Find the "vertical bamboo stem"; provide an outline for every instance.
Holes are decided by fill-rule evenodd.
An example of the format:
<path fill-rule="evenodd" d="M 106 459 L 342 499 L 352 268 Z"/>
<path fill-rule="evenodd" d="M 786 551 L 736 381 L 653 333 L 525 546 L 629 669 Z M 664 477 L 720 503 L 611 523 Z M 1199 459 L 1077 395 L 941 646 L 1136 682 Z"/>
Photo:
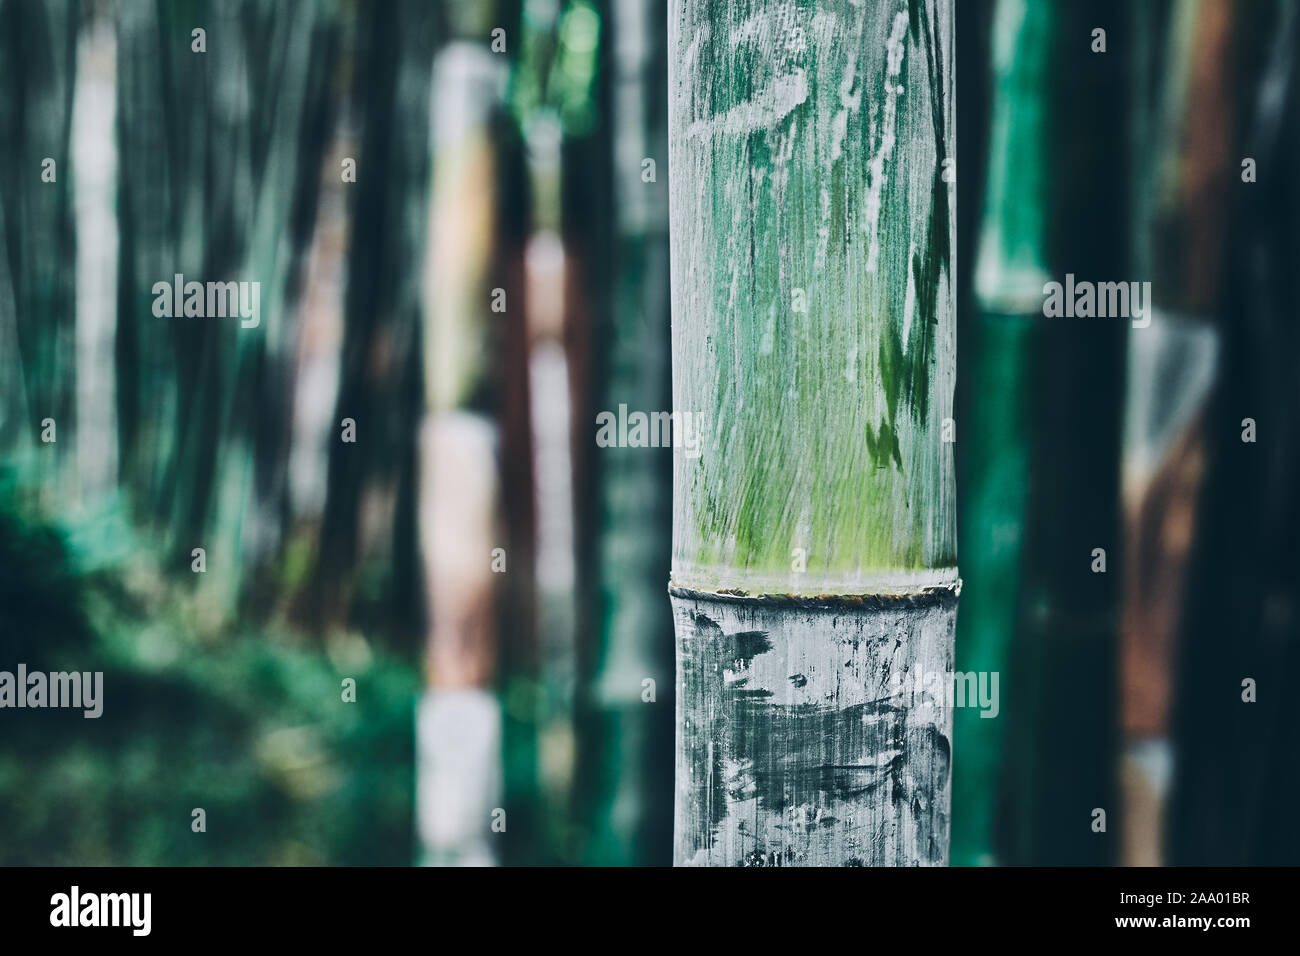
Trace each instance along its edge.
<path fill-rule="evenodd" d="M 672 592 L 678 655 L 675 861 L 680 864 L 938 864 L 947 863 L 951 714 L 944 693 L 917 696 L 914 681 L 940 688 L 951 672 L 957 590 L 951 415 L 955 371 L 952 9 L 943 1 L 854 5 L 846 0 L 784 5 L 768 0 L 677 0 L 670 7 L 670 170 L 675 440 Z"/>

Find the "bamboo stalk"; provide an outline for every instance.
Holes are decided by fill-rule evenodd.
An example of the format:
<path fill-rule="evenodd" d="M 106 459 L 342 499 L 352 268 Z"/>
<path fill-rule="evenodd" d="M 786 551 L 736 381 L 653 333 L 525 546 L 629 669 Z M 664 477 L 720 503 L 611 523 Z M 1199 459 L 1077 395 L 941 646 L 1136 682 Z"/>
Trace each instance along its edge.
<path fill-rule="evenodd" d="M 337 29 L 334 10 L 307 5 L 298 9 L 251 0 L 236 5 L 123 4 L 117 10 L 116 132 L 120 167 L 118 198 L 119 260 L 114 354 L 121 484 L 134 513 L 162 534 L 170 567 L 186 567 L 193 546 L 207 549 L 212 569 L 194 583 L 222 616 L 232 616 L 245 586 L 259 580 L 256 570 L 278 544 L 276 480 L 265 480 L 259 495 L 257 465 L 265 477 L 278 467 L 274 448 L 285 422 L 283 381 L 287 378 L 290 315 L 299 291 L 295 264 L 308 236 L 294 225 L 315 202 L 319 177 L 310 132 L 328 112 L 329 42 L 300 43 L 306 34 L 324 40 Z M 151 311 L 154 284 L 178 274 L 194 281 L 246 281 L 258 283 L 260 307 L 255 326 L 226 322 L 160 321 Z M 194 52 L 191 31 L 201 26 L 212 52 Z"/>
<path fill-rule="evenodd" d="M 1157 47 L 1165 48 L 1158 81 L 1139 84 L 1136 99 L 1148 118 L 1141 128 L 1154 131 L 1143 145 L 1145 184 L 1135 218 L 1134 245 L 1142 273 L 1154 276 L 1152 326 L 1128 333 L 1122 499 L 1126 526 L 1121 639 L 1121 723 L 1125 738 L 1120 763 L 1123 805 L 1123 865 L 1160 865 L 1164 859 L 1165 803 L 1173 769 L 1169 725 L 1185 579 L 1195 532 L 1195 511 L 1204 469 L 1206 417 L 1220 344 L 1215 324 L 1230 194 L 1222 185 L 1237 177 L 1236 121 L 1241 97 L 1235 86 L 1234 41 L 1242 17 L 1228 0 L 1181 0 L 1170 8 L 1167 24 L 1146 24 L 1140 48 L 1145 59 L 1157 62 Z"/>
<path fill-rule="evenodd" d="M 988 161 L 973 288 L 974 308 L 969 330 L 963 328 L 964 402 L 959 398 L 964 440 L 958 466 L 961 491 L 959 525 L 963 549 L 963 611 L 956 658 L 959 672 L 1006 673 L 1016 625 L 1029 479 L 1031 378 L 1037 322 L 1042 320 L 1042 286 L 1050 277 L 1047 266 L 1048 168 L 1044 145 L 1048 114 L 1047 84 L 1051 69 L 1050 41 L 1055 15 L 1051 4 L 989 3 L 992 86 Z M 999 862 L 996 840 L 999 772 L 1003 758 L 1006 719 L 985 719 L 981 710 L 965 709 L 953 716 L 961 757 L 954 770 L 953 864 L 984 865 Z"/>
<path fill-rule="evenodd" d="M 11 0 L 0 4 L 0 82 L 7 93 L 0 104 L 0 257 L 0 436 L 7 458 L 31 477 L 53 501 L 76 482 L 77 403 L 75 198 L 71 132 L 76 78 L 79 7 L 66 1 L 32 4 Z M 54 420 L 55 430 L 49 433 L 45 421 Z"/>
<path fill-rule="evenodd" d="M 1040 284 L 1037 310 L 1021 357 L 1026 393 L 1035 399 L 1023 406 L 1027 476 L 1014 622 L 1001 689 L 1003 763 L 997 809 L 998 862 L 1009 864 L 1101 864 L 1113 862 L 1117 840 L 1115 775 L 1118 582 L 1121 559 L 1118 470 L 1124 335 L 1132 323 L 1122 318 L 1074 321 L 1047 314 Z M 1014 57 L 1032 59 L 1034 49 L 1045 50 L 1050 69 L 1025 71 L 1024 108 L 1041 111 L 1038 124 L 1023 124 L 1024 169 L 1034 169 L 1037 182 L 1007 176 L 1008 222 L 1016 215 L 1039 220 L 1028 236 L 1042 235 L 1032 257 L 1057 281 L 1069 275 L 1119 280 L 1144 278 L 1130 258 L 1129 225 L 1113 211 L 1131 202 L 1132 161 L 1125 138 L 1097 137 L 1096 128 L 1127 128 L 1134 5 L 1109 0 L 1086 6 L 1005 0 L 998 8 L 1023 9 L 1025 33 L 1014 41 Z M 1107 30 L 1108 53 L 1092 52 L 1091 30 Z M 1016 250 L 1022 243 L 1011 232 L 1002 238 L 1003 249 Z M 1106 552 L 1108 567 L 1097 562 L 1096 548 Z M 1087 687 L 1086 697 L 1062 690 Z M 977 268 L 977 286 L 982 280 L 983 257 Z"/>
<path fill-rule="evenodd" d="M 956 353 L 953 313 L 954 189 L 947 174 L 953 154 L 953 52 L 951 3 L 822 3 L 794 14 L 770 0 L 717 5 L 699 0 L 677 0 L 670 8 L 670 173 L 675 436 L 672 594 L 677 642 L 677 794 L 674 859 L 679 864 L 944 864 L 948 859 L 951 712 L 945 701 L 917 698 L 910 683 L 951 674 L 957 590 L 953 457 L 942 431 L 951 415 Z"/>
<path fill-rule="evenodd" d="M 671 648 L 663 639 L 671 626 L 670 608 L 662 601 L 662 566 L 671 542 L 671 452 L 664 448 L 601 448 L 594 481 L 594 644 L 583 731 L 583 774 L 579 788 L 589 837 L 584 861 L 596 865 L 662 864 L 671 858 L 672 745 Z M 609 66 L 605 72 L 608 100 L 618 125 L 602 143 L 601 161 L 610 169 L 610 200 L 598 206 L 609 234 L 607 259 L 587 266 L 608 271 L 609 285 L 601 289 L 607 307 L 598 311 L 594 404 L 590 419 L 623 403 L 631 409 L 660 410 L 671 405 L 668 281 L 668 177 L 662 169 L 667 150 L 667 0 L 634 0 L 613 5 L 604 23 Z M 643 172 L 647 157 L 661 169 L 649 183 Z M 584 193 L 582 205 L 597 205 Z"/>
<path fill-rule="evenodd" d="M 510 820 L 505 812 L 504 714 L 498 693 L 499 631 L 494 605 L 498 592 L 497 575 L 520 555 L 498 552 L 501 514 L 500 431 L 498 420 L 474 406 L 475 393 L 490 376 L 490 296 L 493 259 L 502 240 L 494 186 L 501 145 L 493 131 L 504 64 L 475 39 L 458 35 L 441 50 L 432 70 L 431 89 L 442 93 L 444 106 L 433 126 L 433 163 L 423 295 L 426 311 L 423 345 L 427 402 L 419 473 L 422 552 L 429 619 L 427 642 L 427 684 L 417 728 L 418 764 L 418 816 L 424 862 L 435 865 L 494 865 L 501 860 Z"/>
<path fill-rule="evenodd" d="M 1243 154 L 1257 161 L 1257 182 L 1232 181 L 1219 316 L 1221 348 L 1217 380 L 1207 416 L 1205 473 L 1177 649 L 1177 686 L 1169 716 L 1174 746 L 1174 782 L 1167 811 L 1170 865 L 1293 865 L 1300 856 L 1300 828 L 1292 810 L 1300 769 L 1291 756 L 1300 744 L 1284 679 L 1300 661 L 1300 616 L 1296 612 L 1295 582 L 1300 575 L 1300 555 L 1295 546 L 1296 488 L 1300 480 L 1300 407 L 1295 388 L 1295 356 L 1300 337 L 1293 292 L 1300 200 L 1288 175 L 1300 153 L 1300 67 L 1293 53 L 1300 43 L 1300 7 L 1283 3 L 1253 5 L 1238 21 L 1241 89 L 1254 92 L 1242 107 Z M 1243 442 L 1243 417 L 1258 418 L 1258 440 Z"/>

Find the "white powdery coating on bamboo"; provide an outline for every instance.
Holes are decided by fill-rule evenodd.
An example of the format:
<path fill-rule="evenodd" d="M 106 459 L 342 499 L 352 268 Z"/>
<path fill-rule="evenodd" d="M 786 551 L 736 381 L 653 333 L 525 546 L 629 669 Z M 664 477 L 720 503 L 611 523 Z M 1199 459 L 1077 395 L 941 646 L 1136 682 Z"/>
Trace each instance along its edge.
<path fill-rule="evenodd" d="M 674 456 L 674 582 L 684 587 L 792 593 L 893 593 L 956 582 L 952 445 L 939 437 L 952 408 L 955 325 L 952 295 L 954 188 L 942 184 L 940 159 L 952 159 L 952 12 L 945 2 L 853 4 L 846 0 L 823 0 L 807 10 L 778 0 L 674 0 L 670 7 L 670 189 L 675 408 L 701 415 L 707 423 L 699 457 Z M 806 551 L 807 569 L 793 570 L 791 550 Z"/>
<path fill-rule="evenodd" d="M 771 85 L 763 89 L 751 100 L 737 105 L 721 116 L 695 122 L 687 130 L 688 138 L 706 138 L 720 134 L 735 136 L 766 128 L 782 120 L 807 99 L 809 88 L 806 75 L 800 70 L 788 75 L 776 78 Z"/>
<path fill-rule="evenodd" d="M 897 97 L 903 92 L 903 86 L 896 83 L 901 69 L 905 49 L 902 40 L 906 33 L 908 16 L 900 12 L 894 18 L 893 27 L 887 46 L 887 66 L 880 146 L 870 165 L 870 179 L 866 202 L 867 217 L 866 224 L 869 240 L 869 246 L 866 270 L 870 273 L 877 272 L 879 256 L 879 218 L 881 210 L 881 196 L 886 178 L 885 165 L 892 155 L 896 142 Z"/>

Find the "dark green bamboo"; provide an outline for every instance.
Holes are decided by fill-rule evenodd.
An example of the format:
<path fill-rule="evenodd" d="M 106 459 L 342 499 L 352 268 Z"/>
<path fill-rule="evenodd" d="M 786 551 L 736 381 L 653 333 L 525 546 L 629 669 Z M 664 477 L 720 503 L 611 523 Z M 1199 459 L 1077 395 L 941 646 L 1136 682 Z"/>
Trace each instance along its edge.
<path fill-rule="evenodd" d="M 76 250 L 73 217 L 73 165 L 70 148 L 79 5 L 71 2 L 32 3 L 19 0 L 0 2 L 0 131 L 0 317 L 0 450 L 32 468 L 32 476 L 53 491 L 75 460 L 76 410 L 75 302 Z M 42 443 L 43 420 L 54 419 L 56 443 Z"/>
<path fill-rule="evenodd" d="M 201 579 L 226 611 L 232 608 L 260 553 L 279 544 L 274 507 L 257 538 L 245 537 L 247 515 L 259 505 L 254 478 L 254 449 L 264 447 L 257 463 L 269 470 L 268 453 L 287 423 L 283 381 L 293 351 L 291 310 L 298 291 L 293 266 L 307 238 L 300 220 L 314 206 L 319 171 L 311 157 L 329 90 L 326 73 L 335 12 L 331 4 L 294 7 L 251 0 L 242 4 L 123 4 L 118 17 L 118 113 L 120 241 L 117 342 L 117 389 L 121 476 L 135 514 L 162 534 L 173 567 L 187 571 L 192 547 L 206 548 L 209 572 Z M 258 324 L 243 328 L 240 318 L 155 316 L 155 283 L 172 281 L 178 273 L 188 282 L 245 281 L 260 283 Z M 195 50 L 197 28 L 204 28 L 206 53 Z"/>
<path fill-rule="evenodd" d="M 671 454 L 666 448 L 595 448 L 592 442 L 597 494 L 593 512 L 594 640 L 582 727 L 584 754 L 580 786 L 587 839 L 584 861 L 594 865 L 666 864 L 671 858 L 672 658 L 664 637 L 672 631 L 669 609 L 663 602 L 661 577 L 671 543 Z M 594 314 L 597 370 L 584 432 L 590 444 L 596 415 L 621 405 L 647 412 L 671 408 L 668 265 L 667 92 L 666 2 L 659 0 L 612 6 L 605 22 L 603 96 L 608 132 L 601 142 L 609 201 L 594 205 L 604 231 L 613 235 L 611 261 L 601 269 L 611 275 L 604 308 Z M 603 252 L 593 241 L 588 254 L 598 258 Z M 594 281 L 599 263 L 587 267 Z M 589 192 L 581 204 L 591 206 Z"/>

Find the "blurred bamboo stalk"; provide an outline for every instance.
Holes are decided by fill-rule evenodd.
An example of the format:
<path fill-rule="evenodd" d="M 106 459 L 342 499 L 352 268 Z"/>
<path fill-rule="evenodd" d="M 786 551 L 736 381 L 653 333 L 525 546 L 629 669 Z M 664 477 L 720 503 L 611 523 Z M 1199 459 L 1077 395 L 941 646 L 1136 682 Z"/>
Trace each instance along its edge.
<path fill-rule="evenodd" d="M 1111 215 L 1129 199 L 1126 106 L 1130 7 L 1116 1 L 1084 6 L 999 0 L 992 29 L 995 67 L 987 188 L 975 275 L 976 316 L 970 351 L 979 380 L 971 386 L 962 473 L 963 569 L 967 579 L 959 647 L 962 672 L 1003 669 L 999 717 L 988 721 L 969 709 L 957 715 L 954 839 L 964 863 L 1103 863 L 1113 854 L 1115 699 L 1116 574 L 1119 558 L 1118 473 L 1120 398 L 1107 384 L 1120 376 L 1125 319 L 1067 321 L 1044 313 L 1045 280 L 1083 279 L 1124 282 L 1132 279 L 1127 234 Z M 1096 136 L 1102 126 L 1119 135 Z"/>
<path fill-rule="evenodd" d="M 297 7 L 247 0 L 239 5 L 201 3 L 182 9 L 168 3 L 121 4 L 118 17 L 117 131 L 120 162 L 120 260 L 116 337 L 119 462 L 134 514 L 166 539 L 165 549 L 178 568 L 188 566 L 192 547 L 205 547 L 209 572 L 199 578 L 218 618 L 230 617 L 244 586 L 255 578 L 260 558 L 279 545 L 278 520 L 263 521 L 255 458 L 258 448 L 278 444 L 287 425 L 288 403 L 283 399 L 292 325 L 288 320 L 299 292 L 295 265 L 309 236 L 301 226 L 303 210 L 313 210 L 319 181 L 319 143 L 310 135 L 328 109 L 329 42 L 301 42 L 303 34 L 322 41 L 334 28 L 332 7 L 311 4 Z M 227 320 L 160 319 L 152 313 L 153 285 L 179 273 L 194 281 L 249 281 L 261 284 L 261 321 L 252 329 Z M 205 51 L 197 50 L 196 29 L 206 30 Z"/>
<path fill-rule="evenodd" d="M 417 443 L 424 412 L 425 376 L 421 344 L 427 334 L 422 314 L 423 260 L 428 215 L 431 70 L 437 8 L 415 0 L 361 7 L 353 96 L 362 122 L 355 183 L 348 186 L 351 216 L 337 394 L 332 415 L 325 502 L 311 584 L 304 597 L 304 616 L 317 630 L 332 631 L 365 621 L 376 630 L 415 631 L 423 592 L 417 538 Z M 341 440 L 346 419 L 355 423 L 354 441 Z"/>
<path fill-rule="evenodd" d="M 1029 483 L 1021 565 L 1020 599 L 1002 705 L 1008 718 L 1004 745 L 1010 772 L 1004 776 L 999 815 L 1006 837 L 1000 861 L 1009 864 L 1107 864 L 1117 859 L 1118 831 L 1115 757 L 1118 732 L 1118 603 L 1122 556 L 1119 473 L 1122 392 L 1110 383 L 1122 382 L 1125 335 L 1135 316 L 1072 320 L 1039 313 L 1028 374 L 1033 403 L 1029 410 Z M 1134 190 L 1128 136 L 1133 4 L 1117 2 L 1057 5 L 1047 41 L 1051 59 L 1041 148 L 1050 184 L 1045 197 L 1045 262 L 1054 280 L 1063 281 L 1070 272 L 1085 280 L 1127 282 L 1147 278 L 1134 272 L 1128 221 L 1113 214 L 1131 202 Z M 1097 28 L 1105 31 L 1105 52 L 1094 52 Z"/>
<path fill-rule="evenodd" d="M 1230 0 L 1181 0 L 1170 9 L 1166 27 L 1145 6 L 1137 23 L 1139 68 L 1135 85 L 1139 117 L 1135 147 L 1139 180 L 1135 206 L 1135 247 L 1140 272 L 1153 277 L 1154 308 L 1150 326 L 1129 331 L 1123 469 L 1123 493 L 1126 529 L 1121 657 L 1123 747 L 1120 778 L 1124 793 L 1122 864 L 1159 865 L 1164 862 L 1165 801 L 1173 770 L 1169 723 L 1184 584 L 1203 469 L 1205 411 L 1214 377 L 1218 344 L 1213 316 L 1219 300 L 1229 192 L 1222 185 L 1236 174 L 1234 138 L 1238 110 L 1233 40 L 1235 13 Z"/>
<path fill-rule="evenodd" d="M 470 28 L 463 24 L 437 55 L 430 86 L 438 91 L 430 140 L 434 157 L 428 219 L 429 240 L 422 280 L 426 316 L 423 345 L 425 408 L 419 463 L 420 550 L 423 558 L 428 618 L 426 689 L 417 725 L 419 826 L 423 863 L 438 865 L 489 865 L 502 861 L 502 838 L 523 822 L 511 819 L 505 804 L 502 707 L 495 690 L 498 672 L 497 574 L 518 574 L 530 564 L 521 555 L 501 546 L 500 426 L 489 410 L 476 406 L 480 389 L 494 374 L 490 322 L 498 318 L 500 295 L 493 289 L 494 258 L 503 239 L 497 204 L 497 177 L 501 160 L 497 121 L 507 64 L 487 48 L 487 18 Z M 504 314 L 523 305 L 504 296 Z"/>
<path fill-rule="evenodd" d="M 112 24 L 106 18 L 95 16 L 88 19 L 79 39 L 77 78 L 72 127 L 72 155 L 76 186 L 77 293 L 76 302 L 77 376 L 77 474 L 82 505 L 99 505 L 117 489 L 117 462 L 116 383 L 114 375 L 115 315 L 118 266 L 118 224 L 115 203 L 117 191 L 117 159 L 114 147 L 116 64 L 117 46 Z"/>
<path fill-rule="evenodd" d="M 664 864 L 671 860 L 672 665 L 666 638 L 673 626 L 659 579 L 671 549 L 671 456 L 667 449 L 607 447 L 593 454 L 595 500 L 592 508 L 591 591 L 593 639 L 586 670 L 588 683 L 580 707 L 582 742 L 579 800 L 587 843 L 583 860 L 590 865 Z M 668 245 L 666 0 L 623 0 L 610 6 L 602 34 L 604 114 L 610 117 L 594 158 L 609 179 L 589 181 L 582 192 L 583 205 L 607 211 L 598 221 L 607 234 L 604 249 L 592 237 L 587 273 L 605 296 L 590 317 L 594 326 L 592 401 L 579 437 L 591 448 L 595 416 L 623 405 L 644 412 L 671 408 Z"/>
<path fill-rule="evenodd" d="M 1300 664 L 1300 616 L 1294 584 L 1300 576 L 1300 553 L 1295 546 L 1295 529 L 1300 521 L 1295 490 L 1300 481 L 1300 410 L 1295 385 L 1295 359 L 1300 343 L 1294 292 L 1295 263 L 1300 262 L 1300 198 L 1292 175 L 1300 149 L 1300 9 L 1292 2 L 1251 4 L 1240 20 L 1236 60 L 1247 105 L 1241 112 L 1242 156 L 1233 155 L 1222 188 L 1232 194 L 1219 308 L 1220 372 L 1205 423 L 1206 468 L 1177 651 L 1178 679 L 1171 720 L 1175 743 L 1174 778 L 1169 809 L 1169 864 L 1274 865 L 1293 862 L 1300 853 L 1300 826 L 1293 811 L 1300 767 L 1292 757 L 1300 745 L 1287 678 Z M 1253 160 L 1256 175 L 1244 177 L 1244 160 Z"/>
<path fill-rule="evenodd" d="M 1029 480 L 1033 363 L 1037 324 L 1042 321 L 1042 287 L 1050 278 L 1047 227 L 1050 160 L 1045 149 L 1052 37 L 1056 15 L 1053 5 L 1002 0 L 994 6 L 990 33 L 992 85 L 987 169 L 974 278 L 975 315 L 961 338 L 967 385 L 961 387 L 963 432 L 957 456 L 963 592 L 956 653 L 958 672 L 1008 674 L 1012 639 L 1017 627 Z M 989 865 L 999 862 L 999 783 L 1006 754 L 1005 731 L 1009 717 L 1002 704 L 996 717 L 986 718 L 981 709 L 963 708 L 954 713 L 953 838 L 953 865 Z M 1000 677 L 1000 692 L 1011 690 Z"/>
<path fill-rule="evenodd" d="M 76 480 L 77 403 L 76 248 L 73 195 L 74 163 L 71 134 L 75 91 L 80 4 L 66 0 L 40 3 L 6 0 L 0 3 L 0 86 L 7 92 L 0 100 L 0 279 L 0 442 L 13 463 L 21 465 L 53 505 L 72 489 Z"/>

